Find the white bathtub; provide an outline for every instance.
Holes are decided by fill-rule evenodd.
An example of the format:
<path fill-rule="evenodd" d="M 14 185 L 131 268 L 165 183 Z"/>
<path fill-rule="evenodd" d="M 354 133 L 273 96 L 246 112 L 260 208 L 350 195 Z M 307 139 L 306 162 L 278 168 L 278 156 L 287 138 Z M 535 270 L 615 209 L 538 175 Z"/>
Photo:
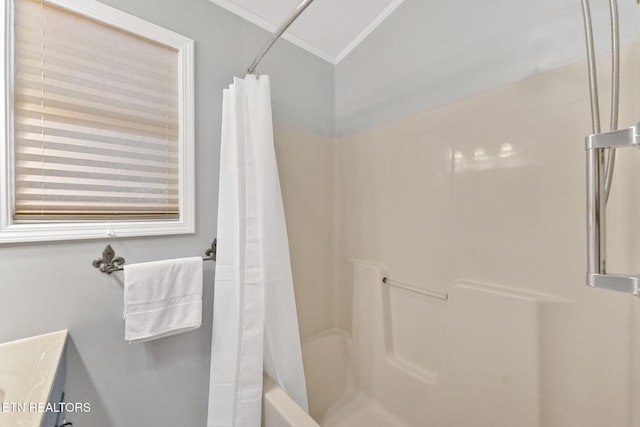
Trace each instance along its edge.
<path fill-rule="evenodd" d="M 303 410 L 276 384 L 265 376 L 264 382 L 263 419 L 263 427 L 372 427 L 376 426 L 395 427 L 403 427 L 408 425 L 355 386 L 350 361 L 351 340 L 344 331 L 333 329 L 303 341 L 303 352 L 310 410 L 310 415 Z"/>
<path fill-rule="evenodd" d="M 303 355 L 311 417 L 298 407 L 282 390 L 270 381 L 265 381 L 264 400 L 264 423 L 266 427 L 421 427 L 449 425 L 460 427 L 492 427 L 499 426 L 540 427 L 545 413 L 541 383 L 548 374 L 549 362 L 542 349 L 554 330 L 545 327 L 544 318 L 565 304 L 545 296 L 510 291 L 501 288 L 477 284 L 459 283 L 451 287 L 447 301 L 439 301 L 393 289 L 381 283 L 382 273 L 377 267 L 365 264 L 354 264 L 353 322 L 351 336 L 340 330 L 330 330 L 303 341 Z"/>
<path fill-rule="evenodd" d="M 263 423 L 266 427 L 317 427 L 327 411 L 343 394 L 347 385 L 349 337 L 346 333 L 336 329 L 319 334 L 302 342 L 305 373 L 309 398 L 310 415 L 303 410 L 275 383 L 265 376 L 264 384 Z"/>
<path fill-rule="evenodd" d="M 265 376 L 264 380 L 263 401 L 263 411 L 262 424 L 266 427 L 317 427 L 320 425 L 308 414 L 275 383 Z"/>

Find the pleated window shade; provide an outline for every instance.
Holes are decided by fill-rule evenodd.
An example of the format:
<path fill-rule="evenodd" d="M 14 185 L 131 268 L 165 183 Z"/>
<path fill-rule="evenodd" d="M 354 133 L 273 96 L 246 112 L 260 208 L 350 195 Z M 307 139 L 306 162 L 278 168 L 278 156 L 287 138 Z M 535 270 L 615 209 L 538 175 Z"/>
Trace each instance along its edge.
<path fill-rule="evenodd" d="M 134 35 L 44 2 L 31 0 L 16 0 L 14 16 L 14 220 L 50 220 L 179 219 L 179 159 L 178 50 Z"/>

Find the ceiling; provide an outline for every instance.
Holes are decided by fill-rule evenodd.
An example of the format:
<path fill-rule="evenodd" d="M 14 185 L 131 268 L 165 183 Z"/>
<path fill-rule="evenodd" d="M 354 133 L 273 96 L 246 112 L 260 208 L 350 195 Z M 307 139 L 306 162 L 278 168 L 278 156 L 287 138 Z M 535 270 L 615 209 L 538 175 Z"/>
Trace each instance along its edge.
<path fill-rule="evenodd" d="M 334 64 L 338 63 L 343 59 L 372 31 L 404 1 L 402 0 L 317 0 L 310 4 L 283 36 L 283 38 L 312 53 Z M 209 0 L 216 4 L 270 32 L 274 32 L 302 0 Z"/>

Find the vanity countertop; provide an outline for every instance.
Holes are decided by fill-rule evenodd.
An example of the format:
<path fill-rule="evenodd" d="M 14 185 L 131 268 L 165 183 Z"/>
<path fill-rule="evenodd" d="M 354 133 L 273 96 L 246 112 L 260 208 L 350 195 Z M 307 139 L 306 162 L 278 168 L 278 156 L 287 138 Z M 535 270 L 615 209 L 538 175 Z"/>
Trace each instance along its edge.
<path fill-rule="evenodd" d="M 64 349 L 68 331 L 65 330 L 0 344 L 0 427 L 39 427 L 44 417 L 52 388 Z"/>

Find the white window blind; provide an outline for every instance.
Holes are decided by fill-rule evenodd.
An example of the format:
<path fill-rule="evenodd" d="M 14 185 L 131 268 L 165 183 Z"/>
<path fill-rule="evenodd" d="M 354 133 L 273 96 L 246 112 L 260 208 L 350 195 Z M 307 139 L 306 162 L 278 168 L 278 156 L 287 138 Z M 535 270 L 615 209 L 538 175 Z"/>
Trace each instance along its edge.
<path fill-rule="evenodd" d="M 179 161 L 178 50 L 162 45 L 40 1 L 32 0 L 16 0 L 14 16 L 14 114 L 13 119 L 14 141 L 14 220 L 179 219 Z"/>

